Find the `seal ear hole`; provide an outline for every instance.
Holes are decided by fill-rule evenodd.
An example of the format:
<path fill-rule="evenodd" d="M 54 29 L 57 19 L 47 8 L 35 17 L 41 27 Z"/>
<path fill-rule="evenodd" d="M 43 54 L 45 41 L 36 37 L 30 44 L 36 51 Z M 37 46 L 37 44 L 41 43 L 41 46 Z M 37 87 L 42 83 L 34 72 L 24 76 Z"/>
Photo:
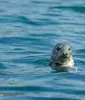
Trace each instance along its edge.
<path fill-rule="evenodd" d="M 59 47 L 57 47 L 57 51 L 61 50 L 61 48 Z"/>

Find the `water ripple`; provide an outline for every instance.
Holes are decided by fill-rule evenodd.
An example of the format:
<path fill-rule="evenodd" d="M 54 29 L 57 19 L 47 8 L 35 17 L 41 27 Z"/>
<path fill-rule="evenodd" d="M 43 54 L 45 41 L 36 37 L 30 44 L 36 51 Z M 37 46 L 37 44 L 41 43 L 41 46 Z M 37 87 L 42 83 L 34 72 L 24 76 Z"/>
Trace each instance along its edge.
<path fill-rule="evenodd" d="M 85 13 L 85 7 L 83 6 L 56 6 L 54 7 L 49 8 L 52 9 L 58 9 L 67 10 L 71 10 L 75 12 L 84 13 Z"/>
<path fill-rule="evenodd" d="M 84 28 L 85 22 L 85 8 L 84 4 L 85 4 L 84 0 L 70 0 L 64 0 L 63 2 L 60 0 L 53 0 L 55 1 L 49 0 L 25 0 L 21 2 L 20 0 L 0 0 L 0 33 L 0 99 L 3 100 L 9 100 L 13 99 L 20 100 L 44 100 L 44 99 L 48 100 L 52 99 L 53 100 L 81 100 L 85 98 L 85 47 L 85 26 Z M 72 70 L 71 72 L 67 72 L 57 73 L 50 68 L 49 63 L 50 58 L 52 50 L 54 46 L 57 42 L 64 41 L 62 40 L 68 41 L 71 43 L 73 51 L 73 56 L 75 64 L 75 68 L 73 68 L 78 70 Z"/>

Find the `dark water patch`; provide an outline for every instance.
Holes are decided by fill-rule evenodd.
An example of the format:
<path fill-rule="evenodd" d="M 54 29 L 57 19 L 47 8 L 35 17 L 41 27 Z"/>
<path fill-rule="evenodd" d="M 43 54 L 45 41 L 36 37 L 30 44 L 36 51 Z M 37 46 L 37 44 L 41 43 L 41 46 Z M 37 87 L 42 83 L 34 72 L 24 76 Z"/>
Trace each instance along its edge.
<path fill-rule="evenodd" d="M 47 14 L 42 14 L 42 15 L 50 17 L 58 17 L 62 15 L 55 13 L 45 13 Z M 58 24 L 58 22 L 55 23 Z"/>
<path fill-rule="evenodd" d="M 6 80 L 9 80 L 7 79 L 17 77 L 21 74 L 14 74 L 13 72 L 4 70 L 1 70 L 0 73 L 0 78 L 3 78 L 6 83 Z"/>
<path fill-rule="evenodd" d="M 15 48 L 16 49 L 11 49 L 11 53 L 10 51 L 4 51 L 4 54 L 8 55 L 12 54 L 19 55 L 19 54 L 24 55 L 27 57 L 40 56 L 46 55 L 44 53 L 46 52 L 42 51 L 44 52 L 37 51 L 33 50 L 35 51 L 31 50 L 32 51 L 28 50 L 23 49 L 25 48 L 21 49 Z M 41 53 L 42 53 L 42 54 L 41 55 Z M 22 57 L 23 57 L 23 56 L 22 55 Z"/>
<path fill-rule="evenodd" d="M 78 64 L 84 65 L 85 64 L 85 60 L 80 58 L 81 59 L 77 58 L 76 61 Z"/>
<path fill-rule="evenodd" d="M 55 37 L 60 37 L 60 34 L 55 34 L 54 32 L 53 33 L 49 33 L 49 32 L 48 33 L 47 32 L 45 32 L 41 34 L 34 34 L 32 33 L 32 34 L 30 34 L 31 38 L 33 38 L 34 35 L 34 38 L 38 39 L 38 38 L 43 40 L 50 40 L 49 38 L 55 38 Z M 51 29 L 35 29 L 36 31 L 45 31 L 48 30 L 48 31 L 51 31 Z M 54 30 L 56 32 L 56 29 L 53 29 L 52 31 Z M 50 37 L 48 38 L 48 37 Z M 50 41 L 49 41 L 50 42 Z M 46 42 L 45 42 L 46 43 Z"/>
<path fill-rule="evenodd" d="M 0 22 L 3 23 L 19 23 L 26 24 L 34 26 L 38 26 L 42 27 L 40 26 L 47 25 L 55 24 L 57 23 L 48 19 L 37 19 L 39 20 L 35 19 L 30 19 L 25 16 L 20 16 L 12 15 L 6 16 L 8 15 L 3 15 L 5 16 L 0 17 Z"/>
<path fill-rule="evenodd" d="M 70 10 L 81 13 L 85 13 L 85 7 L 83 6 L 57 6 L 49 8 L 52 9 L 59 9 L 66 10 Z"/>
<path fill-rule="evenodd" d="M 9 86 L 7 87 L 0 87 L 0 91 L 10 91 L 8 90 L 13 91 L 31 91 L 29 92 L 33 91 L 36 92 L 41 91 L 41 90 L 45 92 L 46 91 L 50 91 L 48 92 L 52 91 L 52 92 L 57 90 L 55 89 L 54 89 L 46 87 L 33 86 L 12 86 L 14 87 Z"/>
<path fill-rule="evenodd" d="M 2 13 L 6 11 L 4 9 L 0 9 L 0 13 Z"/>
<path fill-rule="evenodd" d="M 80 54 L 82 53 L 78 54 L 77 53 L 73 55 L 75 56 L 73 57 L 80 58 L 82 60 L 84 60 L 85 54 L 84 53 Z"/>
<path fill-rule="evenodd" d="M 14 45 L 22 45 L 23 46 L 26 45 L 26 47 L 28 46 L 28 48 L 30 43 L 35 44 L 35 45 L 39 45 L 39 43 L 41 42 L 41 46 L 44 46 L 48 44 L 49 45 L 48 38 L 46 38 L 41 40 L 41 38 L 38 38 L 38 37 L 37 38 L 34 38 L 34 37 L 2 37 L 2 38 L 0 38 L 0 43 L 3 43 L 4 44 L 5 43 L 5 44 L 9 44 L 14 46 Z M 32 45 L 32 46 L 34 46 Z M 42 37 L 43 38 L 43 37 Z M 27 45 L 26 44 L 27 44 Z"/>
<path fill-rule="evenodd" d="M 56 20 L 53 20 L 46 18 L 39 18 L 37 19 L 39 24 L 40 23 L 43 25 L 47 25 L 58 24 L 58 23 L 54 21 Z"/>
<path fill-rule="evenodd" d="M 74 55 L 76 58 L 76 59 L 84 61 L 85 53 L 85 49 L 79 49 L 81 50 L 76 50 L 74 54 Z"/>
<path fill-rule="evenodd" d="M 0 3 L 3 4 L 7 4 L 11 1 L 4 0 L 0 0 Z"/>
<path fill-rule="evenodd" d="M 57 83 L 62 85 L 63 87 L 64 83 L 66 85 L 73 86 L 77 86 L 79 84 L 76 83 L 75 85 L 75 79 L 80 82 L 82 85 L 80 86 L 84 86 L 84 83 L 81 83 L 84 82 L 85 81 L 84 76 L 84 74 L 73 71 L 72 73 L 68 72 L 63 73 L 65 72 L 61 73 L 56 73 L 53 75 L 57 77 L 54 78 L 55 82 L 55 83 L 52 81 L 50 81 L 56 85 Z M 69 82 L 62 83 L 61 80 L 63 81 L 67 80 L 67 78 Z M 71 84 L 70 81 L 71 81 L 73 80 L 73 82 Z M 53 76 L 52 75 L 52 77 L 53 77 Z M 59 82 L 59 80 L 60 80 L 60 81 Z M 81 81 L 81 80 L 82 80 L 83 81 Z M 50 82 L 49 81 L 49 83 L 50 83 Z"/>
<path fill-rule="evenodd" d="M 2 63 L 0 63 L 0 70 L 5 69 L 6 69 L 6 66 Z"/>
<path fill-rule="evenodd" d="M 14 63 L 25 63 L 26 64 L 34 62 L 31 60 L 30 62 L 28 57 L 26 60 L 26 58 L 22 58 L 18 59 L 20 58 L 16 59 L 18 58 L 10 60 Z"/>
<path fill-rule="evenodd" d="M 83 47 L 82 49 L 76 50 L 76 53 L 80 54 L 84 54 L 85 53 L 85 49 Z"/>
<path fill-rule="evenodd" d="M 77 24 L 74 20 L 73 22 L 71 21 L 67 21 L 65 19 L 63 23 L 63 21 L 58 23 L 60 23 L 61 26 L 61 24 L 64 25 L 70 25 L 68 26 L 72 25 L 76 25 L 74 26 L 78 25 L 76 26 L 85 25 L 85 23 L 77 22 Z"/>
<path fill-rule="evenodd" d="M 49 57 L 46 58 L 47 55 L 43 54 L 41 55 L 40 53 L 39 55 L 37 54 L 38 55 L 33 54 L 35 55 L 31 54 L 29 56 L 29 54 L 25 57 L 23 57 L 12 59 L 11 62 L 15 63 L 19 63 L 23 64 L 21 63 L 29 64 L 33 64 L 39 66 L 47 66 L 49 63 Z M 37 58 L 38 56 L 38 60 Z M 42 65 L 42 63 L 43 63 L 43 64 Z"/>
<path fill-rule="evenodd" d="M 6 15 L 2 17 L 0 17 L 0 22 L 5 23 L 19 23 L 32 25 L 37 26 L 37 25 L 41 25 L 42 24 L 38 23 L 37 22 L 27 18 L 23 16 L 18 16 L 12 15 L 8 16 Z"/>
<path fill-rule="evenodd" d="M 21 43 L 25 41 L 28 41 L 29 39 L 25 37 L 26 38 L 22 37 L 3 37 L 1 38 L 0 39 L 0 43 L 10 44 L 14 43 L 15 44 Z"/>
<path fill-rule="evenodd" d="M 43 5 L 50 4 L 55 4 L 55 3 L 59 4 L 58 0 L 57 2 L 55 1 L 51 2 L 53 1 L 32 1 L 32 3 L 37 4 L 45 4 Z"/>
<path fill-rule="evenodd" d="M 74 89 L 76 90 L 72 89 L 67 89 L 61 88 L 63 89 L 57 89 L 59 88 L 55 89 L 50 87 L 46 87 L 42 86 L 44 87 L 36 86 L 13 86 L 3 87 L 4 86 L 0 87 L 0 91 L 19 91 L 20 93 L 20 91 L 24 92 L 22 91 L 27 92 L 35 92 L 35 93 L 39 92 L 43 91 L 41 92 L 48 92 L 48 93 L 52 92 L 50 93 L 58 91 L 56 92 L 58 92 L 70 94 L 74 94 L 79 95 L 79 94 L 83 96 L 85 92 L 85 90 L 78 90 Z"/>
<path fill-rule="evenodd" d="M 33 62 L 34 63 L 38 66 L 46 66 L 44 67 L 47 68 L 45 67 L 49 65 L 49 60 L 47 59 L 44 58 L 46 57 L 42 57 L 42 59 L 38 59 Z M 43 65 L 42 64 L 43 62 Z"/>

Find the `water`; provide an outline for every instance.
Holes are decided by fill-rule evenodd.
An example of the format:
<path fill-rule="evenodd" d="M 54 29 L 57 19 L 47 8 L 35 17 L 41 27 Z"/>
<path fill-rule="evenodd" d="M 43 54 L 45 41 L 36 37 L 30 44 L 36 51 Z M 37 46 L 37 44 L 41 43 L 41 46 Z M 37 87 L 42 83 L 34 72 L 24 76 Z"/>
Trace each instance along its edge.
<path fill-rule="evenodd" d="M 83 0 L 30 0 L 0 0 L 0 100 L 54 100 L 85 100 L 85 1 Z M 48 66 L 49 62 L 49 59 L 51 55 L 51 52 L 55 44 L 61 40 L 65 40 L 70 42 L 72 46 L 73 50 L 73 54 L 76 68 L 77 68 L 77 71 L 68 72 L 60 73 L 53 73 L 52 69 Z"/>

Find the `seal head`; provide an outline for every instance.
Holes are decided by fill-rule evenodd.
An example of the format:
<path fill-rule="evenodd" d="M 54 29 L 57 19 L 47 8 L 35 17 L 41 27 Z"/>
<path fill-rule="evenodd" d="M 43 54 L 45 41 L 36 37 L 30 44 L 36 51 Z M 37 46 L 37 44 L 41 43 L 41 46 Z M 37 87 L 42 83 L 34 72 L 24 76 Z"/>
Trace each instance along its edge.
<path fill-rule="evenodd" d="M 54 69 L 59 72 L 62 71 L 68 71 L 73 68 L 74 64 L 74 63 L 72 55 L 72 50 L 70 44 L 66 42 L 62 43 L 58 43 L 53 49 L 51 58 L 50 62 L 50 66 Z"/>

